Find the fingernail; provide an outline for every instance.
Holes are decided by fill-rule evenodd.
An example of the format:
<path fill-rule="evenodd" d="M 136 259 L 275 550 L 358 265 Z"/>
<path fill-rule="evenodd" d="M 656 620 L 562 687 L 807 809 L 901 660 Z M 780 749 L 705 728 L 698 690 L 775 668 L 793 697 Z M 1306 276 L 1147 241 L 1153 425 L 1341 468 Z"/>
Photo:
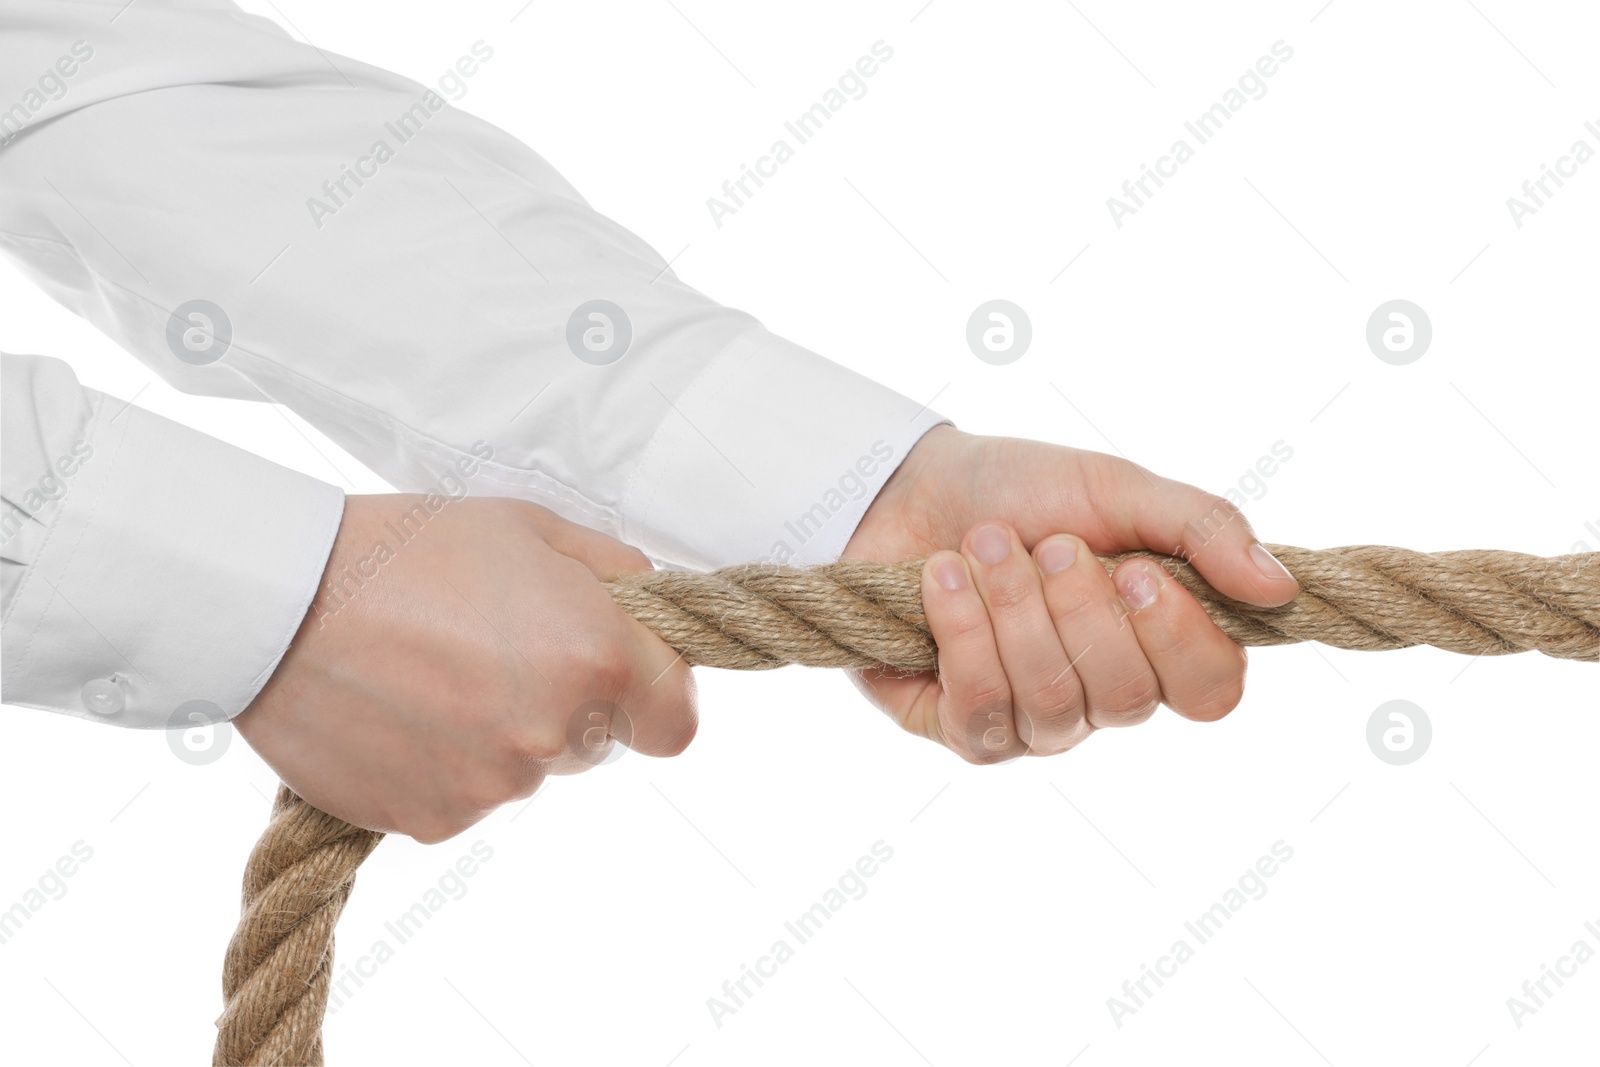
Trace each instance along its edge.
<path fill-rule="evenodd" d="M 1150 570 L 1150 563 L 1136 563 L 1125 568 L 1117 574 L 1117 586 L 1122 599 L 1134 610 L 1141 610 L 1150 606 L 1156 601 L 1159 589 L 1159 582 Z"/>
<path fill-rule="evenodd" d="M 1066 538 L 1048 540 L 1040 546 L 1038 554 L 1038 564 L 1041 572 L 1048 575 L 1064 571 L 1075 563 L 1078 554 L 1075 542 Z"/>
<path fill-rule="evenodd" d="M 934 578 L 943 589 L 954 592 L 965 588 L 967 584 L 967 571 L 960 559 L 952 556 L 947 556 L 938 560 L 933 567 Z"/>
<path fill-rule="evenodd" d="M 1000 563 L 1007 559 L 1011 552 L 1011 541 L 1008 533 L 999 526 L 987 525 L 978 529 L 973 535 L 972 542 L 973 552 L 979 561 L 987 565 L 992 565 Z"/>
<path fill-rule="evenodd" d="M 1250 546 L 1249 553 L 1255 563 L 1262 574 L 1269 579 L 1273 580 L 1292 579 L 1291 575 L 1285 566 L 1260 543 L 1256 542 Z"/>

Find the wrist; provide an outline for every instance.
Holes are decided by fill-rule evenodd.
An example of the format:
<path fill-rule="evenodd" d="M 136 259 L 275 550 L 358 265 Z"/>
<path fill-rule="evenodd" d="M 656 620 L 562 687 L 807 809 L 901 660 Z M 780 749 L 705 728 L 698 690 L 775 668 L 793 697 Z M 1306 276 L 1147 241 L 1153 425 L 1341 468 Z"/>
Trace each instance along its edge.
<path fill-rule="evenodd" d="M 954 458 L 971 436 L 946 423 L 932 428 L 921 437 L 878 492 L 842 552 L 843 558 L 896 562 L 935 550 L 939 545 L 937 517 L 949 510 L 952 503 L 940 487 L 953 484 L 947 476 L 955 469 Z"/>

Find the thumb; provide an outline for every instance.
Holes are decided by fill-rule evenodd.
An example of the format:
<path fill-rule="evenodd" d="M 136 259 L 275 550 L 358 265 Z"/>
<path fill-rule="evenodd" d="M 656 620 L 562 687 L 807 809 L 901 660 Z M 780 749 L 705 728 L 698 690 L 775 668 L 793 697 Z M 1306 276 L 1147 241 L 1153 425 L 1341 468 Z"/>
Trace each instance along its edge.
<path fill-rule="evenodd" d="M 1131 462 L 1121 461 L 1111 482 L 1112 500 L 1100 499 L 1095 503 L 1107 530 L 1121 538 L 1120 550 L 1143 548 L 1171 554 L 1189 561 L 1216 590 L 1237 600 L 1263 607 L 1277 606 L 1292 600 L 1300 589 L 1286 568 L 1259 542 L 1243 512 L 1226 499 L 1193 486 L 1159 476 Z"/>
<path fill-rule="evenodd" d="M 598 531 L 562 518 L 537 505 L 527 504 L 527 514 L 539 535 L 553 550 L 582 564 L 601 582 L 612 581 L 620 576 L 654 570 L 650 560 L 638 549 Z"/>

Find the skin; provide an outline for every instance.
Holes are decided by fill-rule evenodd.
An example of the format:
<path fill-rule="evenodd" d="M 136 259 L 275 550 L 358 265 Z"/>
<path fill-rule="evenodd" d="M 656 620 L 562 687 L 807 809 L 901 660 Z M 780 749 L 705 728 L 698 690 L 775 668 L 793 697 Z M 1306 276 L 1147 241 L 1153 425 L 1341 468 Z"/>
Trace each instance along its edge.
<path fill-rule="evenodd" d="M 442 507 L 405 545 L 386 527 L 422 501 L 418 495 L 349 496 L 320 590 L 279 666 L 255 700 L 234 721 L 240 733 L 293 790 L 320 808 L 362 827 L 404 833 L 428 844 L 454 837 L 503 804 L 531 796 L 550 774 L 575 774 L 601 762 L 618 736 L 645 755 L 670 756 L 683 751 L 696 731 L 695 687 L 691 672 L 674 651 L 614 606 L 600 582 L 651 568 L 640 552 L 525 501 L 492 498 L 455 500 Z M 381 540 L 396 551 L 353 596 L 336 597 L 328 581 L 357 566 Z"/>
<path fill-rule="evenodd" d="M 617 738 L 645 755 L 675 756 L 693 739 L 696 723 L 694 678 L 675 652 L 612 603 L 601 582 L 650 567 L 640 552 L 528 502 L 488 498 L 451 501 L 398 547 L 393 529 L 423 498 L 390 494 L 350 497 L 318 594 L 275 673 L 235 724 L 248 742 L 291 788 L 313 804 L 354 824 L 436 843 L 459 834 L 501 805 L 533 795 L 548 775 L 577 773 L 603 761 Z M 852 672 L 859 689 L 904 728 L 977 763 L 1064 752 L 1099 728 L 1135 725 L 1164 703 L 1189 719 L 1210 722 L 1229 713 L 1242 696 L 1246 655 L 1213 625 L 1198 604 L 1157 566 L 1130 560 L 1108 578 L 1093 555 L 1144 547 L 1185 556 L 1221 592 L 1245 602 L 1272 606 L 1292 600 L 1298 587 L 1274 560 L 1253 557 L 1251 527 L 1228 502 L 1115 457 L 1017 439 L 975 437 L 945 426 L 925 435 L 874 500 L 843 555 L 890 562 L 925 557 L 922 596 L 941 657 L 938 673 Z M 395 550 L 376 568 L 370 560 L 381 541 Z"/>
<path fill-rule="evenodd" d="M 1287 603 L 1299 590 L 1292 577 L 1258 543 L 1242 513 L 1223 499 L 1112 456 L 1025 440 L 973 436 L 945 425 L 927 433 L 877 496 L 843 554 L 849 558 L 889 561 L 927 557 L 922 583 L 925 609 L 940 651 L 941 671 L 914 675 L 874 670 L 851 672 L 859 689 L 907 731 L 940 742 L 974 764 L 1064 752 L 1098 729 L 1143 723 L 1163 703 L 1192 721 L 1215 721 L 1237 707 L 1243 692 L 1247 656 L 1160 567 L 1145 561 L 1126 561 L 1109 578 L 1093 556 L 1143 548 L 1183 556 L 1226 596 L 1265 607 Z"/>

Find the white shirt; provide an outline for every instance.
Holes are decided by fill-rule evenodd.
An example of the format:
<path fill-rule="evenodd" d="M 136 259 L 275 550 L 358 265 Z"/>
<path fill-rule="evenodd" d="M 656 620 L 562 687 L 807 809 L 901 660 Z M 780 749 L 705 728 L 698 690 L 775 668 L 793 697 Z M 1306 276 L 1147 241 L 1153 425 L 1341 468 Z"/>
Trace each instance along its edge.
<path fill-rule="evenodd" d="M 637 546 L 660 561 L 701 568 L 757 559 L 809 564 L 836 557 L 886 478 L 941 415 L 765 330 L 752 316 L 717 304 L 680 281 L 654 249 L 599 213 L 531 149 L 411 80 L 296 42 L 273 23 L 216 0 L 175 4 L 9 0 L 0 8 L 0 247 L 53 298 L 87 318 L 174 386 L 189 392 L 280 403 L 293 409 L 402 491 L 523 497 Z M 201 699 L 237 715 L 270 676 L 315 595 L 343 509 L 340 490 L 83 387 L 60 360 L 6 356 L 3 382 L 4 702 L 132 726 L 165 727 L 178 705 Z"/>

